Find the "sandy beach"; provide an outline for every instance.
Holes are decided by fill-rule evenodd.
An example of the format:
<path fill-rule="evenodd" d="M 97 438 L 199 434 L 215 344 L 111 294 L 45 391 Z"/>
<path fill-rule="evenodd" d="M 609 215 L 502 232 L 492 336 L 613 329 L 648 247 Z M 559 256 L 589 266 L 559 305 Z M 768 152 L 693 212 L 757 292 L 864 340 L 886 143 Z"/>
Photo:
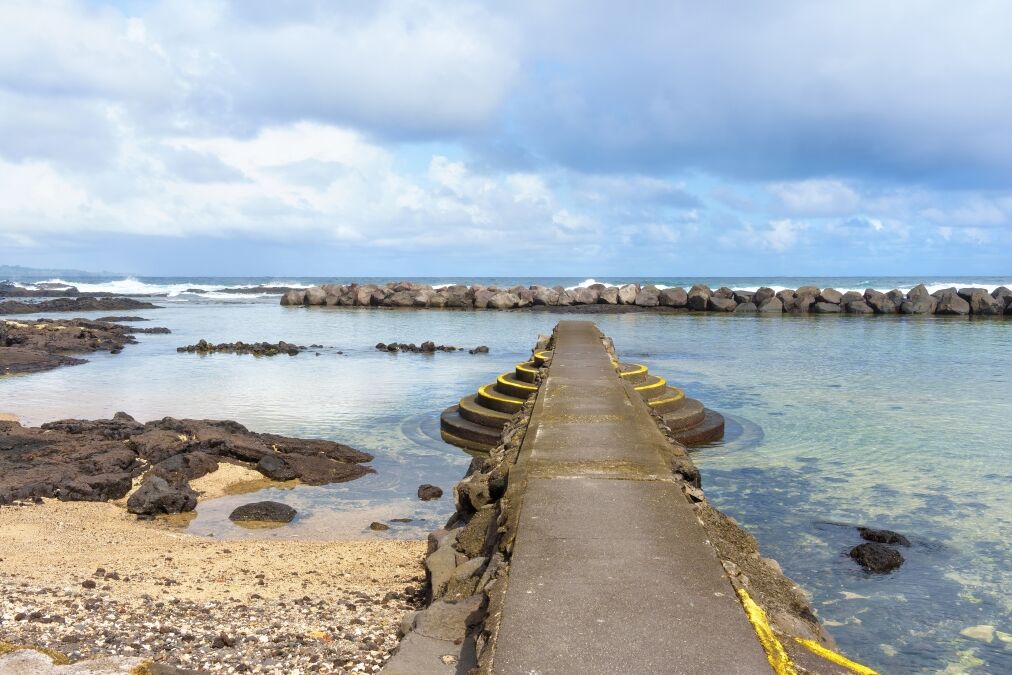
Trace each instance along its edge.
<path fill-rule="evenodd" d="M 141 522 L 116 503 L 46 501 L 0 508 L 0 641 L 49 648 L 73 660 L 108 655 L 142 657 L 184 668 L 220 672 L 376 672 L 396 642 L 397 625 L 405 612 L 413 608 L 424 579 L 421 560 L 426 548 L 424 541 L 356 540 L 319 542 L 258 540 L 222 541 L 187 534 L 169 519 Z M 263 478 L 258 472 L 224 462 L 219 470 L 192 483 L 203 499 L 214 498 L 247 481 Z"/>

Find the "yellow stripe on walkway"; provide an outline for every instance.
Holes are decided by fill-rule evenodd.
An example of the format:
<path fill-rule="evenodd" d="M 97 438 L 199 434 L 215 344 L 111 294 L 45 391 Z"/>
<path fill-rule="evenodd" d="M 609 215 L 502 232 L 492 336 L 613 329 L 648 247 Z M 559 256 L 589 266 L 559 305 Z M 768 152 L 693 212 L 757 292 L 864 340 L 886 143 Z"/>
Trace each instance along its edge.
<path fill-rule="evenodd" d="M 819 656 L 842 667 L 860 675 L 878 675 L 877 671 L 851 660 L 838 653 L 828 649 L 815 641 L 794 637 L 797 642 Z"/>
<path fill-rule="evenodd" d="M 537 391 L 538 386 L 518 381 L 509 381 L 505 379 L 505 374 L 502 375 L 498 376 L 497 381 L 506 386 L 513 386 L 530 391 Z"/>
<path fill-rule="evenodd" d="M 651 384 L 643 385 L 638 386 L 634 387 L 636 391 L 642 391 L 666 386 L 666 380 L 659 377 L 657 382 Z"/>
<path fill-rule="evenodd" d="M 761 644 L 766 652 L 768 661 L 774 673 L 778 675 L 797 675 L 797 672 L 786 651 L 769 624 L 764 610 L 754 601 L 744 589 L 738 589 L 738 593 L 747 616 L 753 627 Z"/>

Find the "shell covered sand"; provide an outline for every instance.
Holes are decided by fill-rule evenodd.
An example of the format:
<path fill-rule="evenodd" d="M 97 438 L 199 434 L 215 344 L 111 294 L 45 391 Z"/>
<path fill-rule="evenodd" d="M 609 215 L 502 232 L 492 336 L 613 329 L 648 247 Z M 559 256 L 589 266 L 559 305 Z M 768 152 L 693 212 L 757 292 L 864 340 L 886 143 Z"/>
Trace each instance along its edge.
<path fill-rule="evenodd" d="M 217 541 L 186 534 L 161 521 L 141 522 L 114 503 L 46 501 L 41 504 L 0 507 L 0 626 L 6 641 L 53 649 L 75 660 L 106 655 L 141 656 L 185 668 L 213 671 L 286 672 L 311 668 L 320 672 L 375 672 L 396 644 L 397 625 L 404 613 L 415 607 L 425 577 L 420 563 L 426 547 L 423 541 L 374 540 L 312 542 L 263 540 Z M 194 482 L 194 487 L 208 499 L 261 474 L 223 462 L 218 471 Z"/>

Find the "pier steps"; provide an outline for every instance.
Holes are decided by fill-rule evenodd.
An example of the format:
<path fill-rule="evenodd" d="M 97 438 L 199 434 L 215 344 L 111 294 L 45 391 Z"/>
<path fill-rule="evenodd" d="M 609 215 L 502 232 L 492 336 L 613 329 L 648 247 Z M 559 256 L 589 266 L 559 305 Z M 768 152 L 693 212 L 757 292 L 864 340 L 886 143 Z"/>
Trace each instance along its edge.
<path fill-rule="evenodd" d="M 510 418 L 528 398 L 538 391 L 540 370 L 551 361 L 552 350 L 535 351 L 530 360 L 516 365 L 513 372 L 503 373 L 493 382 L 482 386 L 475 394 L 462 398 L 458 404 L 445 410 L 441 417 L 441 434 L 444 440 L 472 452 L 488 451 L 497 444 L 499 434 Z M 647 365 L 635 363 L 624 363 L 612 360 L 612 365 L 619 375 L 622 382 L 631 384 L 650 409 L 662 418 L 676 440 L 685 445 L 697 445 L 718 440 L 723 437 L 724 425 L 722 416 L 705 408 L 698 400 L 686 397 L 684 391 L 669 384 L 665 378 L 650 373 Z"/>

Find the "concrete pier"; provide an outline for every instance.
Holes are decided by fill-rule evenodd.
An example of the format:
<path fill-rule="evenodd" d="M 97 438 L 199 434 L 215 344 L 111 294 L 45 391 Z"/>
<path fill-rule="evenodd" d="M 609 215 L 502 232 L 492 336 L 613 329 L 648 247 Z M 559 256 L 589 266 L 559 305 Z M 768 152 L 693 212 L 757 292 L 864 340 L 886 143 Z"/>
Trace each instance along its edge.
<path fill-rule="evenodd" d="M 620 377 L 594 323 L 564 320 L 557 328 L 555 346 L 547 376 L 538 397 L 516 467 L 524 476 L 519 487 L 511 473 L 511 490 L 519 488 L 521 501 L 509 577 L 491 672 L 503 675 L 566 673 L 770 673 L 769 661 L 698 519 L 671 472 L 666 441 L 634 386 Z"/>

